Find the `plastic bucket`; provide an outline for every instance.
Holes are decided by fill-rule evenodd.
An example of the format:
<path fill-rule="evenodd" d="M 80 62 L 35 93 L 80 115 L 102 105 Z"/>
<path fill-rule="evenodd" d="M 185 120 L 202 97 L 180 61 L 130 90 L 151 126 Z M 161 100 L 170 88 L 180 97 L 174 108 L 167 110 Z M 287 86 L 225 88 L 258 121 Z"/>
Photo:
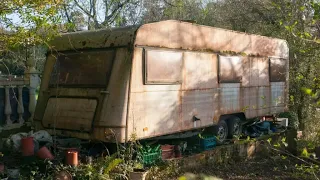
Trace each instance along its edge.
<path fill-rule="evenodd" d="M 41 159 L 46 159 L 53 160 L 54 158 L 54 157 L 51 152 L 50 152 L 46 146 L 42 146 L 44 147 L 40 148 L 38 152 L 37 151 L 37 156 Z"/>
<path fill-rule="evenodd" d="M 148 171 L 134 169 L 134 171 L 129 173 L 129 179 L 132 180 L 145 180 L 147 175 Z"/>
<path fill-rule="evenodd" d="M 172 145 L 163 145 L 161 146 L 162 154 L 162 158 L 163 160 L 168 159 L 174 158 L 175 155 L 174 150 L 174 146 Z"/>
<path fill-rule="evenodd" d="M 67 165 L 76 166 L 78 165 L 78 152 L 74 150 L 68 150 L 66 154 L 66 163 Z"/>
<path fill-rule="evenodd" d="M 0 164 L 0 174 L 3 173 L 5 168 L 4 164 Z"/>
<path fill-rule="evenodd" d="M 34 146 L 35 148 L 34 144 L 33 137 L 26 137 L 21 139 L 21 144 L 22 152 L 23 156 L 30 156 L 34 155 Z"/>

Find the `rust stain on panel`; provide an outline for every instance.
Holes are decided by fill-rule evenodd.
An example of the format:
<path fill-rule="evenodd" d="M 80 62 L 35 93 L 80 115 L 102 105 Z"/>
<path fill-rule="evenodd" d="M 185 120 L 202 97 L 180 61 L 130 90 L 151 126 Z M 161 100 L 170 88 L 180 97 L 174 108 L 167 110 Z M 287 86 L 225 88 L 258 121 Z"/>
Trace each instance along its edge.
<path fill-rule="evenodd" d="M 241 84 L 241 87 L 246 87 L 250 86 L 251 76 L 251 70 L 250 72 L 251 62 L 250 57 L 246 57 L 248 56 L 242 58 L 243 65 L 242 63 L 243 73 Z"/>
<path fill-rule="evenodd" d="M 210 89 L 212 90 L 202 91 L 184 91 L 182 94 L 182 114 L 183 122 L 182 127 L 185 128 L 195 128 L 201 126 L 206 126 L 212 124 L 212 120 L 214 115 L 214 104 L 213 102 L 215 89 Z M 200 119 L 195 125 L 193 122 L 193 118 L 194 116 Z"/>
<path fill-rule="evenodd" d="M 220 85 L 221 90 L 220 94 L 221 96 L 220 103 L 219 101 L 221 112 L 222 112 L 226 114 L 229 112 L 240 112 L 240 98 L 241 100 L 240 93 L 240 83 L 226 83 Z"/>
<path fill-rule="evenodd" d="M 198 90 L 202 89 L 206 90 L 211 89 L 217 87 L 217 75 L 216 60 L 217 54 L 209 53 L 189 52 L 185 52 L 184 55 L 184 67 L 185 77 L 183 82 L 182 83 L 183 90 Z"/>

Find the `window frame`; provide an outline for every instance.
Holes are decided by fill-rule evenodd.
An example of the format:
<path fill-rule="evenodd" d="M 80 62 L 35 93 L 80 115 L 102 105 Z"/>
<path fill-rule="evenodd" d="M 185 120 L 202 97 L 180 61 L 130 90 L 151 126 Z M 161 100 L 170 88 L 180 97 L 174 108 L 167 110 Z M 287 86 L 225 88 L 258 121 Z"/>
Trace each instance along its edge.
<path fill-rule="evenodd" d="M 183 51 L 179 51 L 163 49 L 147 48 L 143 48 L 143 71 L 144 81 L 144 85 L 175 85 L 182 84 L 182 73 L 184 61 L 184 55 Z M 180 72 L 179 79 L 180 80 L 174 81 L 160 81 L 162 80 L 154 81 L 148 80 L 148 63 L 147 52 L 150 51 L 148 52 L 152 51 L 169 52 L 177 53 L 181 53 L 181 63 L 179 71 Z"/>
<path fill-rule="evenodd" d="M 218 58 L 217 63 L 217 71 L 218 83 L 242 83 L 243 75 L 243 57 L 241 56 L 227 55 L 217 54 Z M 221 58 L 223 57 L 236 57 L 240 59 L 241 67 L 241 75 L 238 80 L 234 79 L 235 80 L 226 80 L 222 79 L 221 74 L 222 70 L 221 69 Z"/>
<path fill-rule="evenodd" d="M 287 80 L 287 75 L 288 71 L 287 66 L 287 59 L 279 57 L 268 57 L 269 61 L 269 69 L 268 67 L 269 73 L 269 82 L 286 82 Z M 278 78 L 279 79 L 273 77 L 272 74 L 272 62 L 270 62 L 274 59 L 275 60 L 280 60 L 285 62 L 284 66 L 284 70 L 286 71 L 283 72 L 284 74 L 282 77 Z M 281 72 L 277 72 L 280 73 L 281 73 Z"/>

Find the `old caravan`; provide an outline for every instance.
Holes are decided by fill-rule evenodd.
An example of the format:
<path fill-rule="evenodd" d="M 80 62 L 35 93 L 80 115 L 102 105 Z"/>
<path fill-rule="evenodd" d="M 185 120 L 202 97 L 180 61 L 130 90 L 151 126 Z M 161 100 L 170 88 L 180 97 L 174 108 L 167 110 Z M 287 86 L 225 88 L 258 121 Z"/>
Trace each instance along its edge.
<path fill-rule="evenodd" d="M 288 46 L 284 40 L 237 32 L 180 21 L 168 20 L 138 26 L 103 30 L 68 33 L 56 38 L 52 43 L 53 49 L 48 53 L 34 118 L 36 129 L 45 129 L 54 134 L 108 142 L 114 141 L 116 136 L 117 142 L 127 142 L 132 134 L 139 139 L 144 139 L 204 128 L 211 127 L 222 138 L 238 133 L 243 120 L 251 118 L 279 113 L 287 110 L 289 53 Z"/>

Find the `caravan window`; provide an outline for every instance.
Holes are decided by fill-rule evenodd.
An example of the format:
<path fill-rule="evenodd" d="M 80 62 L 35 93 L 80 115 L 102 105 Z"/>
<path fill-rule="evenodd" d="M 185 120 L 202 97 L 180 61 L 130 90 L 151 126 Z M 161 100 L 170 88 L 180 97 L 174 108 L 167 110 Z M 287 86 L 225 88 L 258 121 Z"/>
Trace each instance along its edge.
<path fill-rule="evenodd" d="M 181 83 L 181 81 L 182 77 L 181 77 L 183 54 L 182 52 L 178 52 L 165 50 L 161 50 L 147 49 L 145 52 L 145 84 L 174 84 Z"/>
<path fill-rule="evenodd" d="M 282 82 L 286 81 L 286 61 L 285 59 L 275 58 L 270 58 L 269 63 L 269 64 L 270 82 Z"/>
<path fill-rule="evenodd" d="M 219 82 L 222 83 L 240 83 L 242 79 L 242 58 L 239 56 L 223 56 L 219 55 Z"/>
<path fill-rule="evenodd" d="M 73 86 L 77 87 L 81 86 L 86 87 L 105 87 L 108 83 L 111 73 L 113 61 L 115 54 L 114 50 L 100 50 L 98 51 L 80 51 L 72 53 L 63 53 L 52 55 L 54 54 L 49 55 L 48 60 L 54 60 L 55 62 L 53 70 L 51 75 L 50 82 L 50 86 L 57 86 L 55 85 L 64 86 Z"/>

